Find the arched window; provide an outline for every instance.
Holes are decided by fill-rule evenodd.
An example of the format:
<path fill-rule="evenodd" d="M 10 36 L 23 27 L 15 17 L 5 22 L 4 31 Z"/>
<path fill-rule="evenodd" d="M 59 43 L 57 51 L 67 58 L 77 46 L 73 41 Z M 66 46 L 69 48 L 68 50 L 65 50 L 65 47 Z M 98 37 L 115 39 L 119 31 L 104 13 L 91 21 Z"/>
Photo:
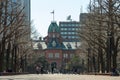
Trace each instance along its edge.
<path fill-rule="evenodd" d="M 68 43 L 67 46 L 68 49 L 71 49 L 72 48 L 70 43 Z"/>
<path fill-rule="evenodd" d="M 42 49 L 42 46 L 39 42 L 37 45 L 38 49 Z"/>

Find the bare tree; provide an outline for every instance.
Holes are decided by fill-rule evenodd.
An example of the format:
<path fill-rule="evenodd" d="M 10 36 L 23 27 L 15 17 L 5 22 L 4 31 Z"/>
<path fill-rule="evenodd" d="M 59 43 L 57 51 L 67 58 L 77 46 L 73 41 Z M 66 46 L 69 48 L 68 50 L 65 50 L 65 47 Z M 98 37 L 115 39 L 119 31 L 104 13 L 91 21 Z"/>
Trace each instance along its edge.
<path fill-rule="evenodd" d="M 14 71 L 15 71 L 15 72 L 19 70 L 20 66 L 20 61 L 19 63 L 20 55 L 22 54 L 19 52 L 24 50 L 20 47 L 22 46 L 23 47 L 24 45 L 24 49 L 28 50 L 29 45 L 27 45 L 30 40 L 29 36 L 30 34 L 30 24 L 27 20 L 26 22 L 26 16 L 24 12 L 24 7 L 20 4 L 16 2 L 14 2 L 11 0 L 1 0 L 0 3 L 0 39 L 1 37 L 0 44 L 0 62 L 1 64 L 0 69 L 1 69 L 0 71 L 7 70 L 10 68 Z"/>
<path fill-rule="evenodd" d="M 110 73 L 111 67 L 117 67 L 117 60 L 116 62 L 117 55 L 119 51 L 120 35 L 119 29 L 120 31 L 120 16 L 119 18 L 120 3 L 119 5 L 120 1 L 118 0 L 93 0 L 92 2 L 91 0 L 89 6 L 88 11 L 89 9 L 88 18 L 86 20 L 82 29 L 79 33 L 80 37 L 87 42 L 89 47 L 93 52 L 93 57 L 96 57 L 95 55 L 97 55 L 97 61 L 98 66 L 97 67 L 98 71 L 100 71 L 105 72 L 106 68 L 108 73 L 109 71 Z"/>

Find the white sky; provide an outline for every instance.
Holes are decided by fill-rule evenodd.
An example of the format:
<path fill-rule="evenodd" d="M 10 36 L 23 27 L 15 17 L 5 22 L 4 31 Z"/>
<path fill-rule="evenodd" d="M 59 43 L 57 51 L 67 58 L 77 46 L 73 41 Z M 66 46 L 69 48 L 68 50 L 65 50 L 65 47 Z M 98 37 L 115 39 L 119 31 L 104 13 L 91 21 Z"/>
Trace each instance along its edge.
<path fill-rule="evenodd" d="M 52 12 L 54 9 L 55 13 L 55 20 L 58 24 L 59 22 L 60 21 L 66 21 L 67 16 L 71 15 L 72 20 L 77 21 L 79 21 L 79 15 L 81 11 L 81 5 L 82 7 L 82 12 L 87 12 L 87 8 L 89 1 L 90 0 L 31 0 L 31 20 L 33 21 L 33 25 L 34 25 L 37 31 L 38 31 L 40 36 L 45 37 L 47 34 L 48 28 L 50 24 L 53 19 L 53 17 L 51 13 L 49 12 Z"/>

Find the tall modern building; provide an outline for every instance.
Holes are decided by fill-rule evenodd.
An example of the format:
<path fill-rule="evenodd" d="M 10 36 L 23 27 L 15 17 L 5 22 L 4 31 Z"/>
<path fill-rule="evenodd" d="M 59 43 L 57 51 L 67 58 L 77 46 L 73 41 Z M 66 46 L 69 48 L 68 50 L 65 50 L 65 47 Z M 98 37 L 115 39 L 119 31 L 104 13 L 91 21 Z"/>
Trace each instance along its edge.
<path fill-rule="evenodd" d="M 79 19 L 80 23 L 81 24 L 85 24 L 85 23 L 88 18 L 89 13 L 80 13 Z"/>
<path fill-rule="evenodd" d="M 31 31 L 30 25 L 31 17 L 29 16 L 31 16 L 30 12 L 31 14 L 30 7 L 31 6 L 30 3 L 31 5 L 30 1 L 32 0 L 14 0 L 12 1 L 18 2 L 21 6 L 23 9 L 24 7 L 23 12 L 25 15 L 25 20 L 26 18 L 25 24 L 27 25 L 26 29 L 30 32 L 31 32 L 30 29 Z M 28 39 L 29 41 L 30 37 L 30 35 L 29 33 L 26 37 L 26 39 Z"/>
<path fill-rule="evenodd" d="M 30 1 L 32 0 L 21 0 L 24 8 L 24 12 L 26 17 L 26 23 L 28 26 L 28 28 L 27 28 L 30 33 L 31 31 L 30 23 L 31 21 L 31 16 L 30 18 L 31 14 L 31 10 L 30 7 L 31 9 L 30 5 L 31 7 L 30 3 L 31 5 Z M 27 34 L 29 35 L 25 37 L 29 40 L 30 39 L 30 35 L 32 34 Z"/>
<path fill-rule="evenodd" d="M 26 18 L 29 22 L 31 20 L 30 15 L 31 11 L 30 10 L 31 6 L 30 8 L 30 0 L 21 0 L 23 5 L 24 8 L 25 6 L 24 12 L 26 16 Z"/>
<path fill-rule="evenodd" d="M 29 22 L 30 20 L 30 12 L 31 14 L 30 9 L 31 4 L 30 6 L 31 3 L 29 2 L 32 0 L 10 0 L 13 2 L 18 3 L 23 7 L 25 8 L 23 10 L 27 18 L 26 18 Z"/>
<path fill-rule="evenodd" d="M 80 22 L 74 21 L 68 21 L 70 22 L 66 21 L 62 21 L 64 22 L 59 22 L 60 32 L 61 35 L 63 39 L 63 41 L 72 42 L 79 42 L 78 29 L 79 31 L 80 26 Z"/>
<path fill-rule="evenodd" d="M 1 6 L 7 1 L 9 1 L 7 3 L 8 5 L 7 6 L 8 8 L 6 9 L 10 9 L 7 11 L 11 12 L 8 14 L 11 14 L 11 13 L 15 15 L 17 12 L 16 8 L 17 10 L 16 5 L 18 7 L 19 4 L 19 7 L 24 8 L 23 10 L 23 14 L 25 14 L 25 23 L 24 21 L 25 25 L 29 26 L 25 28 L 30 31 L 30 20 L 31 22 L 30 13 L 31 13 L 30 10 L 30 0 L 4 0 L 0 0 L 0 6 Z M 30 34 L 26 37 L 30 39 Z M 4 12 L 4 8 L 1 8 L 3 12 Z M 20 10 L 22 10 L 21 8 Z M 1 34 L 0 36 L 1 38 Z M 2 14 L 3 14 L 3 13 L 2 12 Z M 9 15 L 9 16 L 10 16 L 11 15 Z M 9 20 L 8 19 L 8 21 L 9 21 Z"/>

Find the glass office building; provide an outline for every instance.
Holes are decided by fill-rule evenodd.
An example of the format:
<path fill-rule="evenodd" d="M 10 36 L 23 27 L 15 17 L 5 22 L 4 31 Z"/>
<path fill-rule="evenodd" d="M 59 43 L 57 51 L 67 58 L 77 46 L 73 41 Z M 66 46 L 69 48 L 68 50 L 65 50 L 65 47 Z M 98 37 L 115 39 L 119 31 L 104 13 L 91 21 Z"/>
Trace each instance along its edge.
<path fill-rule="evenodd" d="M 67 22 L 63 21 L 65 22 L 59 22 L 60 32 L 61 35 L 63 39 L 63 41 L 74 42 L 79 42 L 78 29 L 79 31 L 80 26 L 80 22 L 72 21 Z"/>

